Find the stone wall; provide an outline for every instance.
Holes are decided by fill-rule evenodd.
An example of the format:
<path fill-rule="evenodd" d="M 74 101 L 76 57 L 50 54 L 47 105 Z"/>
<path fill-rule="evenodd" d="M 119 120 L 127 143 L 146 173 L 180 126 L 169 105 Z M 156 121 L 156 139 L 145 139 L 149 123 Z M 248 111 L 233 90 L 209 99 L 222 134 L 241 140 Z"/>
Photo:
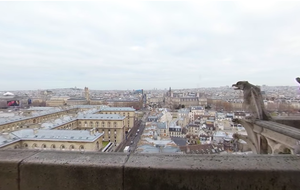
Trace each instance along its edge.
<path fill-rule="evenodd" d="M 215 190 L 222 189 L 226 190 L 245 189 L 270 189 L 274 190 L 291 189 L 293 190 L 300 189 L 300 157 L 281 155 L 276 156 L 260 155 L 239 156 L 229 155 L 156 155 L 152 154 L 138 155 L 130 155 L 123 153 L 90 153 L 68 152 L 34 151 L 14 150 L 2 150 L 0 153 L 0 190 L 63 190 L 67 189 L 78 190 L 95 190 L 99 189 L 110 190 L 169 190 L 167 189 L 175 190 L 179 189 L 184 190 L 212 189 Z"/>
<path fill-rule="evenodd" d="M 287 125 L 300 129 L 300 116 L 289 116 L 285 117 L 275 117 L 274 120 L 279 123 L 286 125 Z"/>

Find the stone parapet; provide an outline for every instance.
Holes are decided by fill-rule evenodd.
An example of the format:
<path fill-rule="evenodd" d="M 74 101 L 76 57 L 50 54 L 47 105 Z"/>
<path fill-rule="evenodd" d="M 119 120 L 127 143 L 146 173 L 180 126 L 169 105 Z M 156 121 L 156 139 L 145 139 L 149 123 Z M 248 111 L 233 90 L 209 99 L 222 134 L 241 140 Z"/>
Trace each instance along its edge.
<path fill-rule="evenodd" d="M 274 120 L 276 122 L 286 125 L 294 127 L 300 129 L 300 116 L 288 116 L 284 117 L 275 117 Z"/>
<path fill-rule="evenodd" d="M 141 154 L 107 153 L 54 152 L 46 151 L 7 150 L 0 150 L 0 190 L 93 190 L 97 189 L 112 190 L 153 190 L 160 189 L 165 190 L 170 189 L 174 190 L 179 189 L 183 190 L 204 189 L 228 189 L 232 190 L 237 189 L 270 189 L 274 190 L 285 189 L 300 189 L 300 157 L 288 155 L 249 155 L 245 156 L 241 155 L 178 155 L 156 154 Z"/>

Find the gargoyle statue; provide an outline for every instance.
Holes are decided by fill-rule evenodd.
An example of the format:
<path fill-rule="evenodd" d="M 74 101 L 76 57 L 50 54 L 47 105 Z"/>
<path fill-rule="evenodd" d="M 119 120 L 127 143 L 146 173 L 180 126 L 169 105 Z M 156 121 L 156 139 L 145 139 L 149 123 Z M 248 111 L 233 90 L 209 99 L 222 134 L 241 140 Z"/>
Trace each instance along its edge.
<path fill-rule="evenodd" d="M 260 88 L 256 86 L 251 84 L 247 81 L 240 81 L 235 84 L 232 85 L 232 87 L 236 87 L 235 90 L 243 90 L 244 98 L 244 103 L 249 110 L 253 112 L 253 118 L 251 119 L 257 120 L 255 119 L 264 120 L 268 120 L 266 121 L 272 120 L 271 116 L 269 114 L 266 110 L 264 104 Z"/>

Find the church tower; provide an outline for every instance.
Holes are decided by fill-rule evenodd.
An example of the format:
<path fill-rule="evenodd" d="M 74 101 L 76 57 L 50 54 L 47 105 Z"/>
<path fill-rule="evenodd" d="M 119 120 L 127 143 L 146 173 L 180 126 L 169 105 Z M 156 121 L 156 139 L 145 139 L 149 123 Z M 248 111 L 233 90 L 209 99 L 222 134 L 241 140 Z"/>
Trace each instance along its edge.
<path fill-rule="evenodd" d="M 169 87 L 168 97 L 171 97 L 172 94 L 171 87 Z"/>
<path fill-rule="evenodd" d="M 90 101 L 89 91 L 88 87 L 85 87 L 84 89 L 84 93 L 86 100 Z"/>

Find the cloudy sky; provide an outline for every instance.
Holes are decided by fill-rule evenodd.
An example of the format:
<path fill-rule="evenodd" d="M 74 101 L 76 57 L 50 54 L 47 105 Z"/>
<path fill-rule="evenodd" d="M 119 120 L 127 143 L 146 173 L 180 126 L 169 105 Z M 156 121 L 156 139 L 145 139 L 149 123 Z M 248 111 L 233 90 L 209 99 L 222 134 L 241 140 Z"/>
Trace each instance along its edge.
<path fill-rule="evenodd" d="M 296 86 L 295 78 L 300 75 L 300 2 L 294 2 L 274 4 L 266 3 L 255 3 L 245 4 L 228 2 L 208 3 L 162 2 L 123 3 L 114 4 L 102 2 L 0 2 L 0 90 L 35 89 L 74 87 L 81 87 L 87 86 L 91 89 L 126 89 L 181 88 L 214 87 L 230 85 L 239 80 L 245 80 L 258 85 L 285 85 Z"/>

